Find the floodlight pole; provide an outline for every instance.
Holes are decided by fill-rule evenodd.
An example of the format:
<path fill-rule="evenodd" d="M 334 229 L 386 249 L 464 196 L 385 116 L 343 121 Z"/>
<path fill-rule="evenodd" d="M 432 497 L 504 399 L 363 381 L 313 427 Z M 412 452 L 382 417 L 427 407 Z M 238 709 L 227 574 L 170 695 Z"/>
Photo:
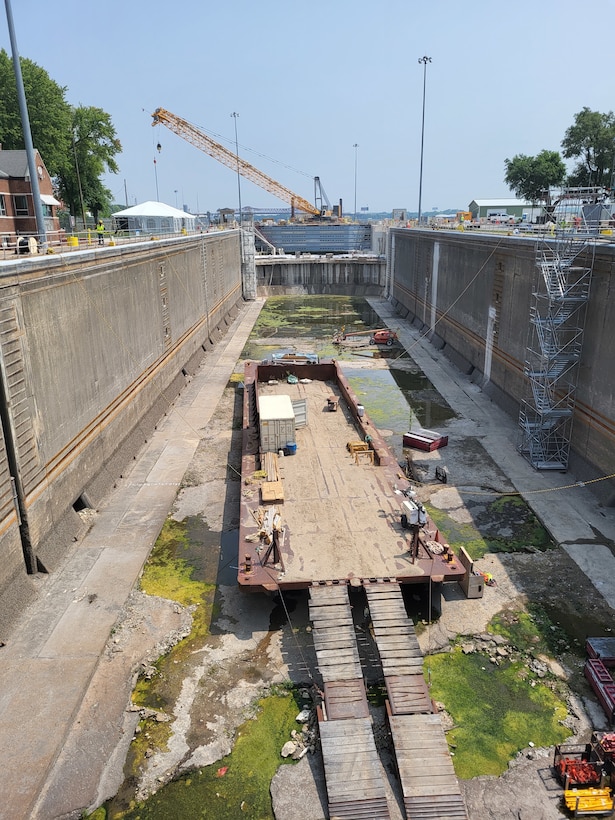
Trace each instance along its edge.
<path fill-rule="evenodd" d="M 357 223 L 357 175 L 358 153 L 358 148 L 359 146 L 356 142 L 353 146 L 355 155 L 354 158 L 354 222 Z"/>
<path fill-rule="evenodd" d="M 432 62 L 431 57 L 425 56 L 418 59 L 418 64 L 423 64 L 424 74 L 422 108 L 421 148 L 420 155 L 419 195 L 418 206 L 418 226 L 420 227 L 422 211 L 421 212 L 422 194 L 423 159 L 424 147 L 424 134 L 425 112 L 426 80 L 426 71 L 427 63 Z"/>
<path fill-rule="evenodd" d="M 38 172 L 33 145 L 28 112 L 18 50 L 16 40 L 10 0 L 5 0 L 6 12 L 18 98 L 24 143 L 27 156 L 28 167 L 39 243 L 42 249 L 46 251 L 47 241 L 45 223 L 38 181 Z"/>
<path fill-rule="evenodd" d="M 242 224 L 242 216 L 241 193 L 241 181 L 239 167 L 238 139 L 237 132 L 237 118 L 239 117 L 239 113 L 233 111 L 230 115 L 234 120 L 235 139 L 236 149 L 237 174 L 238 188 L 239 219 L 240 227 Z"/>

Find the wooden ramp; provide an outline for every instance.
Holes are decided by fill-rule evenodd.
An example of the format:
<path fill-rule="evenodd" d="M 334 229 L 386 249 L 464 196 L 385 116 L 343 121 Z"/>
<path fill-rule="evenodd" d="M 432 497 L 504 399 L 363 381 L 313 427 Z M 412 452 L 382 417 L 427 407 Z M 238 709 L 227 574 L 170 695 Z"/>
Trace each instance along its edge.
<path fill-rule="evenodd" d="M 393 583 L 365 586 L 374 635 L 381 661 L 390 709 L 393 714 L 432 713 L 432 706 L 427 685 L 423 675 L 423 658 L 412 621 L 407 616 L 399 584 Z"/>
<path fill-rule="evenodd" d="M 373 627 L 373 631 L 382 665 L 384 677 L 406 675 L 422 674 L 423 664 L 423 656 L 416 635 L 413 623 L 407 616 L 399 584 L 395 583 L 382 583 L 365 587 Z"/>
<path fill-rule="evenodd" d="M 324 696 L 323 709 L 319 714 L 319 727 L 329 807 L 329 817 L 339 820 L 390 820 L 379 755 L 376 748 L 357 646 L 352 614 L 346 586 L 315 586 L 310 589 L 309 612 L 313 627 L 312 631 L 318 664 L 324 681 Z"/>
<path fill-rule="evenodd" d="M 406 813 L 409 820 L 467 820 L 467 814 L 439 715 L 417 715 L 393 715 L 389 718 Z"/>
<path fill-rule="evenodd" d="M 388 697 L 388 716 L 407 818 L 411 820 L 467 820 L 467 814 L 439 715 L 432 714 L 432 706 L 428 688 L 423 677 L 423 658 L 412 621 L 408 618 L 399 584 L 393 582 L 365 586 L 375 640 L 381 660 Z"/>
<path fill-rule="evenodd" d="M 373 735 L 371 720 L 367 718 L 360 719 L 334 720 L 322 721 L 319 725 L 329 806 L 329 817 L 338 820 L 389 820 L 390 816 L 384 788 L 382 771 Z"/>
<path fill-rule="evenodd" d="M 356 637 L 347 589 L 344 584 L 334 586 L 315 586 L 310 589 L 309 616 L 313 626 L 313 638 L 320 671 L 324 682 L 362 679 L 362 674 L 356 641 Z"/>

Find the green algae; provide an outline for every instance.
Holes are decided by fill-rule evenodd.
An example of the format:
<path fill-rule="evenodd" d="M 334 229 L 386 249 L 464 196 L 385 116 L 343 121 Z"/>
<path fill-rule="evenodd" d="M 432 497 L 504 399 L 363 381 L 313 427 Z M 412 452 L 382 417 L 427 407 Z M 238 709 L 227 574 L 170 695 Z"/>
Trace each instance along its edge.
<path fill-rule="evenodd" d="M 494 617 L 489 626 L 489 631 L 506 637 L 512 646 L 526 648 L 536 655 L 548 655 L 554 657 L 561 653 L 563 648 L 575 651 L 580 657 L 584 655 L 585 642 L 568 633 L 560 624 L 552 621 L 546 608 L 539 604 L 529 602 L 525 610 L 503 610 Z"/>
<path fill-rule="evenodd" d="M 433 699 L 443 702 L 455 725 L 447 734 L 447 741 L 452 752 L 455 771 L 460 778 L 467 779 L 481 775 L 499 776 L 507 769 L 509 761 L 521 750 L 531 743 L 538 747 L 546 747 L 565 741 L 571 732 L 561 724 L 567 714 L 566 704 L 551 688 L 529 671 L 523 660 L 493 664 L 485 653 L 477 652 L 465 655 L 458 645 L 449 653 L 430 656 L 425 662 L 429 669 L 430 693 Z"/>
<path fill-rule="evenodd" d="M 212 820 L 235 820 L 241 816 L 253 820 L 274 820 L 269 789 L 271 780 L 279 766 L 294 763 L 280 758 L 280 749 L 289 738 L 292 730 L 298 728 L 295 720 L 299 707 L 295 691 L 280 687 L 258 702 L 255 718 L 247 721 L 238 729 L 232 753 L 212 765 L 187 773 L 168 784 L 145 802 L 133 805 L 121 814 L 108 815 L 109 820 L 165 820 L 174 817 L 190 820 L 203 817 Z"/>
<path fill-rule="evenodd" d="M 466 502 L 467 509 L 475 516 L 472 523 L 463 523 L 455 521 L 447 513 L 428 504 L 425 505 L 429 514 L 452 548 L 457 551 L 462 545 L 474 560 L 481 558 L 488 552 L 497 553 L 533 550 L 544 551 L 555 546 L 548 532 L 525 501 L 518 495 L 502 495 L 484 504 L 473 506 L 471 502 Z"/>
<path fill-rule="evenodd" d="M 296 725 L 299 699 L 291 685 L 272 687 L 269 696 L 260 700 L 255 708 L 256 718 L 247 722 L 237 733 L 237 740 L 230 755 L 213 765 L 188 774 L 165 786 L 147 801 L 137 805 L 133 798 L 135 774 L 146 764 L 147 755 L 154 749 L 165 750 L 172 731 L 172 722 L 159 722 L 153 718 L 143 719 L 130 747 L 125 768 L 127 780 L 118 795 L 99 810 L 96 820 L 128 818 L 215 818 L 221 820 L 243 816 L 257 820 L 273 818 L 269 793 L 270 780 L 282 761 L 279 751 Z M 193 610 L 192 632 L 154 664 L 155 675 L 138 679 L 132 698 L 136 705 L 168 713 L 172 710 L 195 652 L 204 645 L 217 608 L 214 598 L 215 586 L 202 579 L 212 574 L 199 555 L 204 552 L 196 521 L 190 519 L 180 522 L 167 518 L 142 574 L 141 587 L 146 593 L 174 600 Z M 228 771 L 220 778 L 217 771 L 227 767 Z"/>
<path fill-rule="evenodd" d="M 403 395 L 397 387 L 390 371 L 382 369 L 372 371 L 345 369 L 345 374 L 352 389 L 358 398 L 359 402 L 363 404 L 368 415 L 376 427 L 382 430 L 388 430 L 401 435 L 408 429 L 409 421 L 413 416 L 412 409 Z"/>
<path fill-rule="evenodd" d="M 140 583 L 141 589 L 146 593 L 176 601 L 186 607 L 193 607 L 193 625 L 189 638 L 185 640 L 190 646 L 208 635 L 211 621 L 215 585 L 195 577 L 200 572 L 199 559 L 192 553 L 203 550 L 200 542 L 195 545 L 188 536 L 190 521 L 178 522 L 168 517 L 164 525 L 145 566 Z"/>

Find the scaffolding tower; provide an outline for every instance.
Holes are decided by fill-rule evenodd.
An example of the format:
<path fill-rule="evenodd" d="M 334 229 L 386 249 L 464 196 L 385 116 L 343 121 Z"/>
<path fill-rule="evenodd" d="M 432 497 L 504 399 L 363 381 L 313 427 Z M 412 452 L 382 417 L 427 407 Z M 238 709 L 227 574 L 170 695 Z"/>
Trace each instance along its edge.
<path fill-rule="evenodd" d="M 518 450 L 536 470 L 567 470 L 568 466 L 579 365 L 582 350 L 587 303 L 589 299 L 596 240 L 610 214 L 605 205 L 606 193 L 603 188 L 569 188 L 562 191 L 555 206 L 549 208 L 546 214 L 545 230 L 536 244 L 536 282 L 532 297 L 525 366 L 526 388 L 519 412 L 520 441 Z"/>

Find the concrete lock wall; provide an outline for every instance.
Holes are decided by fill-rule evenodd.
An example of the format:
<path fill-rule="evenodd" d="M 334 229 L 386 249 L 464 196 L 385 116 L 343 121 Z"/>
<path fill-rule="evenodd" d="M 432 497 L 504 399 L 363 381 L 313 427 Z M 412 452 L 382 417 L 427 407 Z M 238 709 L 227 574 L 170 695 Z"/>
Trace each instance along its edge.
<path fill-rule="evenodd" d="M 384 257 L 358 256 L 350 259 L 346 257 L 336 257 L 331 254 L 320 257 L 299 254 L 295 257 L 267 256 L 256 259 L 257 293 L 262 296 L 292 293 L 351 295 L 381 295 L 384 285 L 386 265 Z"/>
<path fill-rule="evenodd" d="M 212 235 L 178 238 L 61 255 L 21 260 L 0 266 L 0 367 L 26 500 L 30 537 L 38 560 L 50 570 L 61 557 L 67 540 L 63 531 L 79 506 L 95 506 L 145 440 L 208 349 L 219 339 L 242 297 L 241 259 L 239 230 Z M 0 596 L 6 604 L 7 588 L 25 573 L 23 552 L 16 521 L 5 440 L 0 441 Z"/>
<path fill-rule="evenodd" d="M 391 231 L 391 297 L 397 311 L 427 333 L 434 344 L 513 416 L 517 417 L 527 383 L 523 371 L 529 337 L 532 295 L 538 281 L 535 263 L 536 240 L 527 238 L 400 230 Z M 571 466 L 585 480 L 615 473 L 615 362 L 612 356 L 612 337 L 615 320 L 615 301 L 610 297 L 615 287 L 615 246 L 597 243 L 589 302 L 587 307 L 583 349 L 579 369 L 571 444 Z M 615 483 L 610 479 L 592 484 L 592 488 L 606 504 L 615 504 Z"/>

